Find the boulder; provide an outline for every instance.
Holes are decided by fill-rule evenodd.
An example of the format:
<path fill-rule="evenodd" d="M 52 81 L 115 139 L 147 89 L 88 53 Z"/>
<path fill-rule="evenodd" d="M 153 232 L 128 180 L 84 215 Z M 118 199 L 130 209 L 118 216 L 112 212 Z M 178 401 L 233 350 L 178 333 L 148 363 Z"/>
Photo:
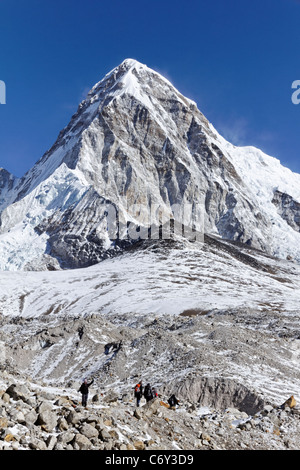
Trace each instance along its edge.
<path fill-rule="evenodd" d="M 68 430 L 69 426 L 65 418 L 61 416 L 61 417 L 58 418 L 58 422 L 57 425 L 59 430 L 62 431 Z"/>
<path fill-rule="evenodd" d="M 74 441 L 74 448 L 77 448 L 81 450 L 89 450 L 92 448 L 92 444 L 90 440 L 85 436 L 79 433 L 75 436 L 73 443 Z"/>
<path fill-rule="evenodd" d="M 143 413 L 147 416 L 151 416 L 151 415 L 156 413 L 161 405 L 160 404 L 160 400 L 156 398 L 157 399 L 153 399 L 148 402 L 142 407 Z"/>
<path fill-rule="evenodd" d="M 9 442 L 16 441 L 16 437 L 11 433 L 7 433 L 4 438 L 5 443 L 6 442 Z"/>
<path fill-rule="evenodd" d="M 75 434 L 75 433 L 70 430 L 63 432 L 62 433 L 58 435 L 57 440 L 58 443 L 65 445 L 69 443 L 74 440 Z"/>
<path fill-rule="evenodd" d="M 296 401 L 293 395 L 289 397 L 281 406 L 283 408 L 294 408 L 296 405 Z"/>
<path fill-rule="evenodd" d="M 136 408 L 138 409 L 135 409 L 134 413 L 134 417 L 140 420 L 141 418 L 142 420 L 143 414 L 140 408 Z"/>
<path fill-rule="evenodd" d="M 81 421 L 82 417 L 81 413 L 77 412 L 77 411 L 72 409 L 69 413 L 66 418 L 67 423 L 73 426 L 77 425 L 77 424 Z"/>
<path fill-rule="evenodd" d="M 33 450 L 47 450 L 47 446 L 45 442 L 39 439 L 35 438 L 33 438 L 29 445 L 29 447 Z"/>
<path fill-rule="evenodd" d="M 37 424 L 42 426 L 45 431 L 50 432 L 57 426 L 58 419 L 56 414 L 50 410 L 46 410 L 41 413 L 38 416 Z"/>
<path fill-rule="evenodd" d="M 25 385 L 21 384 L 12 384 L 7 388 L 6 392 L 12 399 L 17 400 L 21 400 L 26 401 L 29 397 L 30 393 L 28 389 Z"/>
<path fill-rule="evenodd" d="M 111 391 L 104 397 L 103 402 L 108 403 L 110 403 L 117 402 L 119 397 L 117 393 L 113 391 Z"/>
<path fill-rule="evenodd" d="M 2 396 L 2 401 L 5 403 L 9 403 L 10 399 L 10 395 L 6 393 L 5 392 Z"/>
<path fill-rule="evenodd" d="M 54 436 L 52 435 L 48 437 L 46 442 L 47 448 L 47 450 L 53 450 L 57 442 L 57 438 Z"/>
<path fill-rule="evenodd" d="M 14 419 L 17 423 L 22 424 L 24 424 L 26 422 L 24 414 L 22 411 L 17 411 L 17 412 L 14 417 Z"/>
<path fill-rule="evenodd" d="M 39 414 L 45 411 L 51 411 L 53 408 L 53 404 L 48 401 L 41 401 L 43 402 L 39 403 L 36 409 L 37 413 Z"/>
<path fill-rule="evenodd" d="M 3 429 L 7 428 L 8 424 L 8 419 L 4 417 L 1 417 L 0 420 L 0 430 Z"/>
<path fill-rule="evenodd" d="M 99 432 L 93 425 L 86 423 L 84 423 L 80 428 L 80 433 L 89 439 L 98 437 L 99 433 Z"/>
<path fill-rule="evenodd" d="M 34 409 L 32 409 L 27 413 L 26 413 L 24 417 L 25 421 L 25 423 L 27 426 L 31 424 L 33 424 L 37 421 L 38 417 L 38 415 Z"/>
<path fill-rule="evenodd" d="M 109 433 L 106 429 L 101 429 L 103 430 L 100 430 L 99 436 L 102 441 L 107 442 L 111 439 L 111 435 Z"/>
<path fill-rule="evenodd" d="M 135 441 L 134 440 L 133 445 L 136 450 L 145 450 L 145 446 L 146 447 L 143 441 Z"/>

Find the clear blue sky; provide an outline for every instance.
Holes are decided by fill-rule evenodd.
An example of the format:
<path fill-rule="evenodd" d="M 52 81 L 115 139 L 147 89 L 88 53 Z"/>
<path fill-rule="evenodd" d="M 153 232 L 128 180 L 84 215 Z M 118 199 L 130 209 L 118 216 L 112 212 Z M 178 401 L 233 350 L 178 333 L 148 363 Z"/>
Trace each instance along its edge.
<path fill-rule="evenodd" d="M 267 153 L 280 159 L 283 164 L 300 173 L 300 106 L 292 104 L 292 82 L 300 79 L 300 1 L 293 0 L 104 0 L 0 0 L 0 79 L 7 84 L 7 103 L 0 106 L 0 166 L 21 177 L 44 153 L 55 141 L 59 132 L 68 122 L 89 89 L 114 67 L 127 58 L 134 58 L 165 75 L 183 94 L 196 101 L 199 108 L 225 138 L 236 144 L 257 146 Z"/>

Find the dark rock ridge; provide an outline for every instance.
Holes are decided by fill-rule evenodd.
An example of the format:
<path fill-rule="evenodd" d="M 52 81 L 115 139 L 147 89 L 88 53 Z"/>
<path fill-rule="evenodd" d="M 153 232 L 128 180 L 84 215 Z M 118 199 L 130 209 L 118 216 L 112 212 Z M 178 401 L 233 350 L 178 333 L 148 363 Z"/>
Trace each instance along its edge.
<path fill-rule="evenodd" d="M 294 200 L 293 197 L 288 194 L 281 192 L 277 190 L 274 192 L 274 196 L 272 200 L 273 204 L 277 207 L 279 212 L 281 216 L 295 231 L 300 232 L 300 203 Z"/>

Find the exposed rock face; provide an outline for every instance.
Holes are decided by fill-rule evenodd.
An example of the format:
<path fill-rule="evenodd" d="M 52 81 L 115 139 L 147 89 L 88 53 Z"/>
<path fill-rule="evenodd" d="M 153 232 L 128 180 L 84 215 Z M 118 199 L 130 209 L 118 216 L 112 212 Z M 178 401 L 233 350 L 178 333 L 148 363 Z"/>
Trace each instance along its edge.
<path fill-rule="evenodd" d="M 252 148 L 238 149 L 222 139 L 193 102 L 182 95 L 161 75 L 134 60 L 127 59 L 93 87 L 51 149 L 19 181 L 2 172 L 2 185 L 6 187 L 0 218 L 0 240 L 4 249 L 0 253 L 0 269 L 49 269 L 86 267 L 119 252 L 140 237 L 147 236 L 149 225 L 159 226 L 171 219 L 182 221 L 183 212 L 188 211 L 188 223 L 203 232 L 217 234 L 226 239 L 238 241 L 274 254 L 286 256 L 291 246 L 300 246 L 298 233 L 287 233 L 286 242 L 282 243 L 281 218 L 272 202 L 273 185 L 283 186 L 287 183 L 294 201 L 299 200 L 300 175 L 290 174 L 275 160 Z M 121 229 L 117 243 L 106 228 L 108 206 L 114 210 Z M 129 235 L 126 228 L 130 223 L 142 231 Z M 8 230 L 16 229 L 13 236 Z"/>
<path fill-rule="evenodd" d="M 204 406 L 212 406 L 216 409 L 225 409 L 230 407 L 234 407 L 251 415 L 254 414 L 264 407 L 264 401 L 248 389 L 244 385 L 237 383 L 231 379 L 203 377 L 194 377 L 185 380 L 176 386 L 173 390 L 177 397 L 185 401 L 200 403 Z"/>
<path fill-rule="evenodd" d="M 281 192 L 277 190 L 274 192 L 274 196 L 272 200 L 273 204 L 278 208 L 278 211 L 281 216 L 295 231 L 300 232 L 300 203 L 294 200 L 293 197 L 288 194 Z"/>
<path fill-rule="evenodd" d="M 14 176 L 9 173 L 9 172 L 2 168 L 0 168 L 0 190 L 2 191 L 7 188 L 9 190 L 11 190 L 13 186 L 14 180 L 15 179 Z"/>
<path fill-rule="evenodd" d="M 0 167 L 0 210 L 8 204 L 12 202 L 14 185 L 17 183 L 18 179 L 13 176 L 15 175 L 13 175 L 4 169 Z M 11 195 L 11 197 L 8 196 Z"/>
<path fill-rule="evenodd" d="M 47 243 L 48 246 L 47 251 L 50 257 L 58 260 L 62 268 L 80 268 L 89 266 L 98 262 L 110 256 L 120 253 L 122 248 L 126 246 L 126 240 L 122 240 L 110 241 L 108 233 L 104 231 L 107 227 L 105 213 L 110 206 L 117 215 L 117 209 L 108 201 L 103 198 L 94 190 L 90 188 L 83 196 L 79 203 L 69 208 L 62 212 L 58 209 L 49 218 L 44 220 L 36 227 L 36 231 L 40 234 L 46 232 L 49 237 Z"/>

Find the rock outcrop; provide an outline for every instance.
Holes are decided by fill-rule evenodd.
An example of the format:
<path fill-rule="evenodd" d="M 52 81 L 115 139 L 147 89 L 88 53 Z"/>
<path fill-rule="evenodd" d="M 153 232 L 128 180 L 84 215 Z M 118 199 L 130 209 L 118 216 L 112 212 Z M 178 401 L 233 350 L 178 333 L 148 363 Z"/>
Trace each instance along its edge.
<path fill-rule="evenodd" d="M 277 208 L 281 216 L 288 224 L 290 226 L 296 231 L 300 232 L 300 203 L 294 200 L 289 194 L 280 192 L 281 191 L 276 190 L 273 197 L 272 202 Z"/>

